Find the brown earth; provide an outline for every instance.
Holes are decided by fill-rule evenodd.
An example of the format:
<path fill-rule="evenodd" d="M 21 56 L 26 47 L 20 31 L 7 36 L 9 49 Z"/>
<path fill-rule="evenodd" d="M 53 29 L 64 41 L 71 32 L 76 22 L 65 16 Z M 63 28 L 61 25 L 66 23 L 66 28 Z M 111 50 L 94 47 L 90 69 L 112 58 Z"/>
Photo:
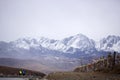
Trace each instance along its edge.
<path fill-rule="evenodd" d="M 27 76 L 31 75 L 43 77 L 45 76 L 45 74 L 40 72 L 30 70 L 18 68 L 14 68 L 5 66 L 0 66 L 0 76 L 2 77 L 10 75 L 8 76 L 14 76 L 19 77 L 20 76 L 19 73 L 20 70 L 25 70 L 26 71 L 26 75 L 24 76 L 29 75 Z"/>
<path fill-rule="evenodd" d="M 57 73 L 52 73 L 47 76 L 46 78 L 49 80 L 120 80 L 120 74 L 111 74 L 105 73 L 91 72 L 55 72 Z"/>

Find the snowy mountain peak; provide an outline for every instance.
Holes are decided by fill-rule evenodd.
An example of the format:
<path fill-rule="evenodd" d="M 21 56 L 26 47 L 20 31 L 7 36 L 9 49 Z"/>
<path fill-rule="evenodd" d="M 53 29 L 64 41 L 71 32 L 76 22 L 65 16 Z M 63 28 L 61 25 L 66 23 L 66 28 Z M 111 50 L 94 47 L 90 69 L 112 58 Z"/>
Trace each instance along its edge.
<path fill-rule="evenodd" d="M 76 37 L 80 37 L 83 38 L 81 37 L 88 38 L 86 36 L 80 33 L 73 36 Z"/>
<path fill-rule="evenodd" d="M 44 37 L 30 38 L 31 37 L 22 38 L 12 42 L 16 47 L 27 49 L 29 50 L 32 46 L 32 48 L 37 48 L 41 46 L 50 50 L 55 50 L 63 52 L 72 53 L 76 52 L 79 48 L 80 51 L 89 51 L 97 49 L 97 50 L 112 51 L 114 50 L 120 52 L 120 37 L 118 36 L 111 35 L 107 37 L 102 39 L 98 42 L 93 41 L 95 40 L 90 39 L 84 35 L 82 34 L 76 34 L 78 35 L 71 36 L 67 38 L 61 39 L 63 40 L 59 40 L 49 39 Z"/>
<path fill-rule="evenodd" d="M 91 40 L 87 37 L 81 34 L 78 34 L 74 36 L 69 40 L 70 41 L 66 44 L 69 46 L 75 48 L 82 49 L 85 48 L 83 49 L 90 47 L 88 48 L 93 47 L 94 47 L 94 41 Z"/>
<path fill-rule="evenodd" d="M 99 45 L 98 49 L 99 47 L 99 50 L 110 51 L 116 51 L 120 52 L 120 37 L 119 36 L 109 35 L 109 36 L 100 40 L 98 47 Z"/>

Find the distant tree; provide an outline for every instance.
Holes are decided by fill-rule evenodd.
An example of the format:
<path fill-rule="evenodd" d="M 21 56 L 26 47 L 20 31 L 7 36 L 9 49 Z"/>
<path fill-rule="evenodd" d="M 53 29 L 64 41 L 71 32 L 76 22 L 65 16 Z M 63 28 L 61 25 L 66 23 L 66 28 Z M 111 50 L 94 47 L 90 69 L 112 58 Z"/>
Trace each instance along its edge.
<path fill-rule="evenodd" d="M 116 53 L 115 51 L 113 54 L 113 58 L 112 67 L 112 70 L 115 65 Z"/>

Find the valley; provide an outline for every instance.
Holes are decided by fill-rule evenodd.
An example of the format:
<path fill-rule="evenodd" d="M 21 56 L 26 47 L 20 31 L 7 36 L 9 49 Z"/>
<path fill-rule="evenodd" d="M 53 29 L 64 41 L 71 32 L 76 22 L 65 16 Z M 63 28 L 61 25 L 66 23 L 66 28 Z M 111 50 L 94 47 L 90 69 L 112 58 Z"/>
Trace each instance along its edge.
<path fill-rule="evenodd" d="M 100 80 L 99 78 L 104 79 L 102 80 L 107 80 L 107 77 L 105 77 L 102 73 L 104 72 L 94 72 L 92 69 L 92 72 L 86 72 L 85 70 L 89 69 L 88 68 L 86 65 L 97 61 L 104 57 L 106 60 L 107 56 L 111 53 L 112 55 L 114 52 L 114 50 L 117 54 L 118 55 L 120 51 L 120 37 L 118 36 L 109 36 L 100 40 L 99 42 L 93 41 L 95 40 L 90 39 L 84 35 L 80 34 L 76 34 L 78 35 L 71 36 L 67 38 L 65 38 L 61 40 L 57 40 L 45 38 L 44 37 L 38 38 L 21 38 L 15 41 L 6 42 L 2 41 L 0 41 L 0 66 L 5 66 L 14 68 L 18 68 L 26 69 L 34 71 L 41 72 L 47 75 L 42 79 L 55 80 L 77 80 L 81 79 L 82 80 L 88 80 L 89 77 L 90 79 L 93 80 Z M 104 73 L 110 80 L 115 79 L 110 77 L 109 76 L 117 74 Z M 7 69 L 3 69 L 4 72 Z M 85 66 L 83 67 L 81 69 L 81 66 Z M 115 77 L 119 77 L 118 75 Z M 31 76 L 27 76 L 25 77 L 29 77 Z M 89 76 L 88 77 L 84 77 L 87 76 Z M 2 71 L 1 69 L 0 72 Z"/>

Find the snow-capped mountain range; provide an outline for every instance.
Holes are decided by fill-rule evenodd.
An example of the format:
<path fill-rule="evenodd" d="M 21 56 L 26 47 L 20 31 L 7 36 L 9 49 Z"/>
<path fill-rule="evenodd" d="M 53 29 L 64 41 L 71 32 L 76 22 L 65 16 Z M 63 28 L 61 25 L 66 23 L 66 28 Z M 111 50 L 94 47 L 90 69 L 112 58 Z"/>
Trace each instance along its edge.
<path fill-rule="evenodd" d="M 9 42 L 15 45 L 16 47 L 21 48 L 28 49 L 28 51 L 31 47 L 33 48 L 37 48 L 41 46 L 50 50 L 54 50 L 66 53 L 75 53 L 77 49 L 78 50 L 79 49 L 81 51 L 91 51 L 95 49 L 99 51 L 101 50 L 106 51 L 115 51 L 120 52 L 120 37 L 118 36 L 109 36 L 100 40 L 99 42 L 93 41 L 95 40 L 90 39 L 84 35 L 82 34 L 76 34 L 78 35 L 71 36 L 67 38 L 61 39 L 63 40 L 58 40 L 50 39 L 42 37 L 36 38 L 22 38 L 15 41 Z"/>
<path fill-rule="evenodd" d="M 120 36 L 109 36 L 105 38 L 104 38 L 97 42 L 89 38 L 82 34 L 78 34 L 73 36 L 72 36 L 59 40 L 49 39 L 44 37 L 34 38 L 27 37 L 25 38 L 21 38 L 14 41 L 8 42 L 0 41 L 0 59 L 4 60 L 4 63 L 0 61 L 0 65 L 10 66 L 15 67 L 21 64 L 21 67 L 25 68 L 27 67 L 30 69 L 34 69 L 34 67 L 29 68 L 26 64 L 28 64 L 28 62 L 31 66 L 34 63 L 35 67 L 37 67 L 40 69 L 41 66 L 48 67 L 43 70 L 50 71 L 47 69 L 53 69 L 53 71 L 56 67 L 56 70 L 71 70 L 75 67 L 80 66 L 81 64 L 80 62 L 82 61 L 82 64 L 87 64 L 88 63 L 94 59 L 98 58 L 101 56 L 106 56 L 109 51 L 113 51 L 120 52 Z M 16 61 L 15 63 L 13 59 L 21 59 Z M 31 60 L 33 63 L 31 64 L 30 64 L 29 60 Z M 23 62 L 23 60 L 27 60 L 27 62 L 25 61 L 26 63 Z M 22 63 L 21 61 L 22 59 Z"/>

